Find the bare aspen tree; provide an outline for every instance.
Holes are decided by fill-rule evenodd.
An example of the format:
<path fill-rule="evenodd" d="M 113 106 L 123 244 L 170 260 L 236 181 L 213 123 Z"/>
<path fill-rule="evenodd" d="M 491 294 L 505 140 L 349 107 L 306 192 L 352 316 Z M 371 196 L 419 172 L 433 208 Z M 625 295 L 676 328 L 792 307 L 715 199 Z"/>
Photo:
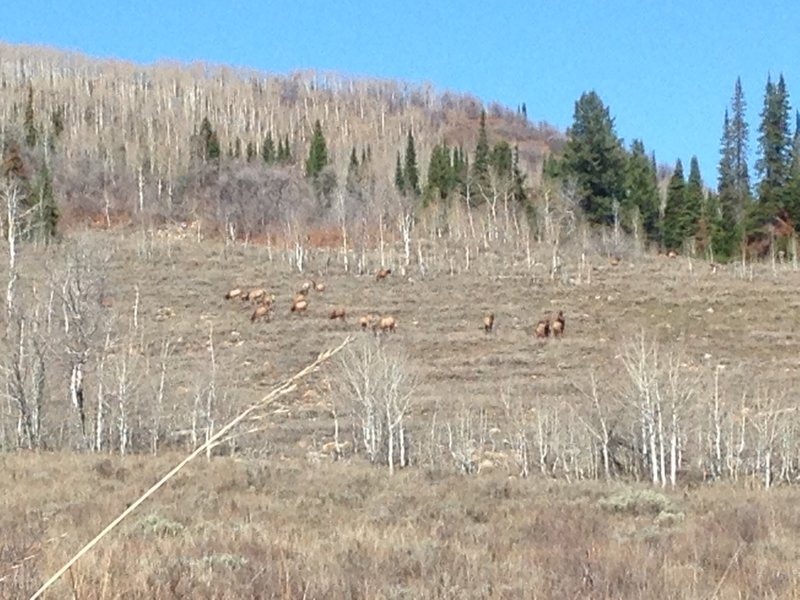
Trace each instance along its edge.
<path fill-rule="evenodd" d="M 363 448 L 372 463 L 385 462 L 391 475 L 397 466 L 404 467 L 408 465 L 407 435 L 405 421 L 412 404 L 416 383 L 407 366 L 405 356 L 392 352 L 388 352 L 380 340 L 368 339 L 341 359 L 342 376 L 337 385 L 337 391 L 351 408 L 351 412 L 360 422 Z"/>

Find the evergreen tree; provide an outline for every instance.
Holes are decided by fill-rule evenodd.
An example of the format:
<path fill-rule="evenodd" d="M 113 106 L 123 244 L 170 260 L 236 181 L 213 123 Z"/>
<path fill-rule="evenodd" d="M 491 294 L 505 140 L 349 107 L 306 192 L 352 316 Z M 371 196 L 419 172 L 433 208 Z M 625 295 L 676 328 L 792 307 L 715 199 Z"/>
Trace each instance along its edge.
<path fill-rule="evenodd" d="M 519 150 L 517 145 L 514 149 L 512 171 L 512 197 L 518 204 L 523 205 L 527 203 L 527 193 L 525 189 L 525 184 L 526 176 L 522 171 L 519 164 Z"/>
<path fill-rule="evenodd" d="M 35 124 L 33 92 L 32 84 L 28 83 L 28 92 L 24 115 L 24 121 L 25 141 L 28 147 L 34 148 L 36 145 L 38 134 Z"/>
<path fill-rule="evenodd" d="M 684 238 L 688 238 L 693 236 L 698 237 L 698 225 L 703 214 L 705 200 L 704 196 L 702 179 L 697 158 L 693 156 L 690 162 L 690 170 L 685 191 L 685 205 L 683 217 L 682 216 Z M 703 239 L 698 241 L 703 249 L 708 245 L 710 232 L 706 229 L 703 234 Z"/>
<path fill-rule="evenodd" d="M 46 163 L 43 163 L 39 171 L 35 187 L 35 192 L 32 204 L 36 203 L 33 215 L 31 231 L 36 238 L 46 241 L 56 237 L 58 221 L 60 214 L 54 198 L 52 177 Z"/>
<path fill-rule="evenodd" d="M 509 143 L 503 140 L 495 144 L 491 156 L 491 163 L 497 175 L 500 179 L 509 179 L 512 173 L 513 161 L 513 153 Z"/>
<path fill-rule="evenodd" d="M 580 196 L 580 204 L 590 221 L 596 223 L 609 224 L 613 223 L 613 201 L 623 199 L 625 155 L 621 142 L 614 132 L 614 123 L 609 111 L 595 92 L 591 91 L 582 95 L 575 105 L 574 122 L 568 133 L 569 139 L 565 147 L 563 157 L 558 163 L 557 168 L 561 178 L 573 178 L 577 182 Z"/>
<path fill-rule="evenodd" d="M 782 205 L 781 192 L 788 180 L 791 157 L 791 137 L 789 131 L 789 102 L 784 80 L 782 74 L 777 84 L 773 84 L 768 77 L 763 108 L 761 115 L 759 145 L 760 157 L 756 164 L 757 171 L 761 177 L 759 188 L 759 199 L 763 207 L 764 215 L 774 214 Z"/>
<path fill-rule="evenodd" d="M 750 197 L 750 179 L 748 166 L 749 136 L 749 127 L 746 120 L 746 103 L 741 84 L 740 78 L 737 78 L 732 103 L 732 117 L 729 125 L 732 177 L 733 175 L 733 185 L 737 201 L 736 214 L 741 215 Z"/>
<path fill-rule="evenodd" d="M 407 144 L 405 156 L 404 171 L 403 169 L 405 187 L 403 191 L 414 196 L 420 195 L 419 180 L 419 175 L 416 156 L 415 145 L 412 131 L 409 129 L 407 140 Z"/>
<path fill-rule="evenodd" d="M 684 218 L 686 202 L 686 184 L 682 164 L 678 158 L 669 184 L 663 224 L 663 243 L 666 250 L 680 250 L 685 239 L 688 229 Z"/>
<path fill-rule="evenodd" d="M 53 138 L 59 138 L 64 129 L 64 109 L 63 105 L 54 108 L 51 112 L 51 122 L 53 134 Z"/>
<path fill-rule="evenodd" d="M 796 114 L 795 132 L 793 138 L 791 157 L 791 164 L 789 176 L 789 180 L 786 187 L 784 205 L 796 228 L 800 229 L 800 110 Z"/>
<path fill-rule="evenodd" d="M 321 126 L 320 121 L 316 120 L 314 127 L 309 154 L 306 164 L 306 173 L 309 178 L 315 178 L 321 172 L 328 162 L 328 158 L 326 145 Z"/>
<path fill-rule="evenodd" d="M 403 193 L 405 189 L 405 179 L 401 159 L 400 153 L 398 151 L 397 156 L 395 174 L 394 180 L 395 186 L 399 192 Z"/>
<path fill-rule="evenodd" d="M 266 137 L 262 144 L 261 149 L 261 157 L 264 162 L 268 164 L 273 164 L 276 160 L 276 151 L 274 142 L 272 136 L 271 132 L 269 132 Z"/>
<path fill-rule="evenodd" d="M 427 174 L 427 180 L 424 199 L 426 204 L 434 200 L 443 200 L 447 198 L 453 184 L 453 177 L 450 150 L 445 144 L 434 146 L 432 151 Z"/>
<path fill-rule="evenodd" d="M 349 172 L 357 173 L 359 166 L 359 162 L 355 146 L 353 146 L 350 157 L 348 168 Z"/>
<path fill-rule="evenodd" d="M 481 112 L 478 140 L 476 145 L 474 161 L 472 165 L 472 175 L 474 182 L 478 189 L 487 192 L 490 185 L 489 173 L 489 169 L 491 162 L 490 150 L 486 125 L 486 113 L 485 110 Z"/>
<path fill-rule="evenodd" d="M 284 147 L 283 154 L 279 161 L 284 164 L 288 164 L 292 162 L 293 158 L 292 158 L 290 142 L 289 141 L 289 135 L 285 133 L 284 140 Z"/>
<path fill-rule="evenodd" d="M 218 138 L 216 133 L 213 129 L 208 118 L 205 116 L 201 124 L 199 136 L 201 147 L 200 151 L 203 159 L 207 161 L 215 161 L 219 159 L 221 155 L 221 150 Z"/>
<path fill-rule="evenodd" d="M 238 136 L 234 141 L 233 157 L 237 159 L 241 158 L 241 140 Z"/>
<path fill-rule="evenodd" d="M 638 215 L 645 234 L 650 240 L 658 241 L 660 237 L 659 224 L 659 200 L 657 174 L 652 162 L 646 153 L 642 140 L 633 140 L 627 160 L 625 171 L 625 188 L 624 199 L 621 203 L 623 227 L 629 231 L 633 229 L 633 220 Z"/>
<path fill-rule="evenodd" d="M 251 162 L 254 158 L 256 154 L 256 149 L 255 145 L 252 141 L 248 141 L 246 148 L 246 157 L 248 162 Z"/>

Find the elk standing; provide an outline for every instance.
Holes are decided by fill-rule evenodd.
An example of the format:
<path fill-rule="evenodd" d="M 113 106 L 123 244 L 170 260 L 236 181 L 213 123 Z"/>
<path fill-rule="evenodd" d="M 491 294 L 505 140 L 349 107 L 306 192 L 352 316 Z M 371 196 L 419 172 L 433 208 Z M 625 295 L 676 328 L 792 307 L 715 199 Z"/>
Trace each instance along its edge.
<path fill-rule="evenodd" d="M 392 271 L 391 268 L 381 268 L 376 274 L 376 281 L 379 281 L 384 279 L 390 275 Z"/>
<path fill-rule="evenodd" d="M 563 335 L 565 327 L 565 321 L 563 311 L 559 311 L 557 315 L 553 319 L 551 327 L 554 337 L 559 337 Z"/>
<path fill-rule="evenodd" d="M 534 330 L 535 336 L 538 338 L 545 338 L 549 337 L 550 333 L 550 323 L 549 319 L 541 319 L 537 324 Z"/>
<path fill-rule="evenodd" d="M 380 331 L 381 332 L 387 332 L 385 331 L 395 332 L 396 328 L 396 320 L 391 316 L 381 317 L 373 326 L 373 330 L 376 334 Z"/>
<path fill-rule="evenodd" d="M 329 319 L 334 320 L 338 319 L 346 322 L 346 310 L 343 308 L 335 308 L 331 310 L 329 315 Z"/>
<path fill-rule="evenodd" d="M 303 313 L 307 311 L 308 305 L 308 301 L 304 299 L 295 298 L 295 299 L 289 312 L 296 313 Z"/>
<path fill-rule="evenodd" d="M 242 292 L 243 291 L 239 288 L 235 288 L 227 292 L 224 297 L 227 300 L 234 299 L 241 296 Z"/>
<path fill-rule="evenodd" d="M 483 320 L 484 325 L 484 329 L 486 333 L 492 333 L 493 329 L 495 317 L 493 313 L 488 313 Z"/>

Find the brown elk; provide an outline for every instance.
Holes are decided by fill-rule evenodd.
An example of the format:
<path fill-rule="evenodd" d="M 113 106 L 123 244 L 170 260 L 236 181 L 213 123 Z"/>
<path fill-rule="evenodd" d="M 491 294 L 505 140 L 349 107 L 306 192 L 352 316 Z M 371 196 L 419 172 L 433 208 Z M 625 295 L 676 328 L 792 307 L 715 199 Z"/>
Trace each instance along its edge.
<path fill-rule="evenodd" d="M 267 321 L 271 320 L 272 311 L 272 307 L 271 303 L 267 304 L 262 303 L 257 306 L 256 307 L 250 318 L 251 322 L 254 322 L 259 319 L 265 317 Z"/>
<path fill-rule="evenodd" d="M 392 272 L 391 268 L 381 268 L 376 274 L 376 281 L 379 281 L 384 279 L 389 276 Z"/>
<path fill-rule="evenodd" d="M 307 281 L 302 284 L 302 285 L 298 293 L 307 294 L 310 289 L 311 289 L 312 285 L 312 283 L 308 281 Z"/>
<path fill-rule="evenodd" d="M 334 320 L 338 319 L 346 322 L 346 310 L 343 308 L 335 308 L 331 310 L 329 315 L 329 319 Z"/>
<path fill-rule="evenodd" d="M 395 332 L 396 328 L 396 321 L 394 317 L 390 316 L 386 316 L 381 318 L 373 324 L 373 330 L 376 334 L 380 331 L 381 332 L 386 332 L 388 331 Z"/>
<path fill-rule="evenodd" d="M 227 300 L 234 299 L 240 297 L 243 291 L 239 288 L 229 290 L 225 295 L 224 298 Z"/>
<path fill-rule="evenodd" d="M 375 315 L 371 314 L 362 315 L 359 319 L 359 323 L 362 330 L 367 330 L 373 323 L 376 319 Z"/>
<path fill-rule="evenodd" d="M 312 280 L 312 284 L 313 288 L 316 292 L 323 292 L 325 289 L 325 284 L 323 283 Z"/>
<path fill-rule="evenodd" d="M 302 313 L 307 311 L 308 305 L 308 301 L 304 299 L 298 299 L 296 298 L 293 303 L 290 312 L 297 313 Z"/>
<path fill-rule="evenodd" d="M 554 337 L 559 337 L 563 335 L 565 326 L 565 321 L 563 311 L 559 311 L 557 315 L 553 319 L 551 323 L 551 329 Z"/>
<path fill-rule="evenodd" d="M 484 316 L 483 323 L 485 332 L 488 333 L 492 332 L 494 324 L 495 317 L 493 313 L 489 313 Z"/>
<path fill-rule="evenodd" d="M 535 327 L 534 333 L 537 338 L 545 338 L 549 337 L 551 329 L 550 326 L 550 320 L 546 318 L 539 321 Z"/>
<path fill-rule="evenodd" d="M 265 289 L 261 288 L 257 288 L 252 290 L 241 296 L 242 300 L 252 302 L 263 301 L 270 297 Z"/>

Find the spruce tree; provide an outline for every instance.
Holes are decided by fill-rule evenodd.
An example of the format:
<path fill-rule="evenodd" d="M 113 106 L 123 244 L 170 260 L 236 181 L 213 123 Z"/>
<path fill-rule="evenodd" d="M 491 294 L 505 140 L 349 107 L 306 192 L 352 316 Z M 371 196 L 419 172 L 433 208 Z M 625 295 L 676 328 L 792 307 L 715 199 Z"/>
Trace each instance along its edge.
<path fill-rule="evenodd" d="M 262 144 L 261 149 L 261 157 L 263 161 L 267 164 L 273 164 L 276 160 L 276 151 L 274 142 L 272 136 L 271 132 L 269 132 L 266 137 Z"/>
<path fill-rule="evenodd" d="M 58 222 L 60 214 L 54 198 L 52 177 L 46 163 L 43 163 L 39 171 L 36 183 L 35 204 L 34 217 L 32 218 L 34 235 L 39 239 L 46 241 L 56 237 Z"/>
<path fill-rule="evenodd" d="M 213 129 L 208 118 L 205 116 L 201 124 L 199 136 L 201 147 L 202 158 L 207 161 L 215 161 L 219 159 L 221 155 L 221 150 L 218 138 L 216 133 Z"/>
<path fill-rule="evenodd" d="M 280 160 L 284 164 L 288 164 L 292 162 L 293 158 L 291 152 L 291 148 L 289 140 L 289 135 L 285 133 L 284 140 L 284 147 L 283 154 Z"/>
<path fill-rule="evenodd" d="M 396 166 L 394 180 L 396 189 L 401 193 L 403 193 L 405 189 L 405 180 L 400 153 L 397 153 Z"/>
<path fill-rule="evenodd" d="M 449 148 L 445 144 L 435 146 L 432 151 L 427 174 L 427 179 L 424 198 L 426 204 L 435 200 L 442 200 L 447 198 L 453 183 L 453 175 Z"/>
<path fill-rule="evenodd" d="M 491 164 L 499 179 L 509 179 L 512 173 L 513 161 L 513 152 L 508 142 L 503 140 L 495 144 L 491 156 Z"/>
<path fill-rule="evenodd" d="M 251 162 L 254 158 L 256 154 L 256 149 L 255 145 L 252 141 L 248 141 L 246 148 L 246 158 L 248 162 Z"/>
<path fill-rule="evenodd" d="M 419 181 L 419 174 L 417 164 L 415 145 L 412 131 L 409 129 L 408 134 L 403 173 L 405 186 L 404 190 L 407 195 L 417 196 L 420 194 Z"/>
<path fill-rule="evenodd" d="M 519 164 L 519 150 L 517 145 L 514 149 L 512 171 L 512 198 L 520 205 L 525 205 L 527 202 L 527 193 L 525 189 L 525 184 L 526 176 L 522 171 Z"/>
<path fill-rule="evenodd" d="M 34 148 L 36 145 L 38 134 L 35 124 L 33 93 L 32 84 L 28 83 L 28 90 L 26 105 L 25 104 L 24 120 L 25 142 L 29 148 Z"/>
<path fill-rule="evenodd" d="M 486 125 L 486 113 L 484 109 L 481 113 L 478 137 L 471 174 L 475 184 L 479 190 L 488 193 L 488 189 L 490 185 L 489 170 L 491 162 L 490 149 Z"/>
<path fill-rule="evenodd" d="M 703 188 L 703 183 L 699 167 L 699 163 L 696 156 L 693 156 L 690 162 L 690 170 L 685 192 L 685 196 L 684 213 L 682 217 L 683 237 L 687 238 L 698 235 L 698 225 L 702 216 L 705 202 Z M 704 239 L 700 242 L 703 247 L 708 244 L 708 230 L 704 234 Z"/>
<path fill-rule="evenodd" d="M 637 139 L 632 142 L 631 149 L 626 162 L 624 199 L 621 203 L 623 227 L 630 232 L 634 227 L 633 220 L 637 214 L 645 234 L 651 241 L 658 241 L 660 237 L 659 224 L 659 200 L 657 174 L 652 162 L 646 153 L 643 142 Z"/>
<path fill-rule="evenodd" d="M 737 201 L 736 214 L 741 215 L 750 198 L 750 179 L 748 165 L 749 139 L 749 127 L 746 120 L 746 103 L 740 80 L 737 76 L 731 107 L 732 115 L 729 126 L 732 176 L 733 176 L 733 185 Z"/>
<path fill-rule="evenodd" d="M 622 200 L 624 192 L 624 179 L 625 153 L 621 143 L 614 130 L 614 122 L 599 96 L 593 91 L 583 94 L 575 104 L 574 121 L 568 132 L 569 138 L 557 168 L 561 177 L 574 179 L 577 183 L 580 196 L 580 205 L 591 222 L 611 225 L 613 221 L 613 200 Z"/>
<path fill-rule="evenodd" d="M 664 213 L 663 230 L 663 243 L 666 250 L 680 250 L 685 239 L 687 230 L 684 219 L 686 200 L 686 184 L 682 164 L 678 158 L 669 185 L 667 195 L 667 201 Z"/>
<path fill-rule="evenodd" d="M 773 84 L 768 77 L 761 117 L 759 144 L 760 157 L 756 164 L 757 171 L 761 177 L 759 188 L 759 195 L 764 217 L 774 213 L 782 207 L 782 191 L 788 179 L 791 159 L 791 138 L 789 130 L 789 102 L 784 80 L 782 74 L 777 84 Z"/>
<path fill-rule="evenodd" d="M 324 168 L 328 162 L 328 158 L 326 144 L 321 126 L 320 121 L 316 120 L 314 127 L 309 154 L 306 164 L 306 173 L 309 178 L 315 178 Z"/>

